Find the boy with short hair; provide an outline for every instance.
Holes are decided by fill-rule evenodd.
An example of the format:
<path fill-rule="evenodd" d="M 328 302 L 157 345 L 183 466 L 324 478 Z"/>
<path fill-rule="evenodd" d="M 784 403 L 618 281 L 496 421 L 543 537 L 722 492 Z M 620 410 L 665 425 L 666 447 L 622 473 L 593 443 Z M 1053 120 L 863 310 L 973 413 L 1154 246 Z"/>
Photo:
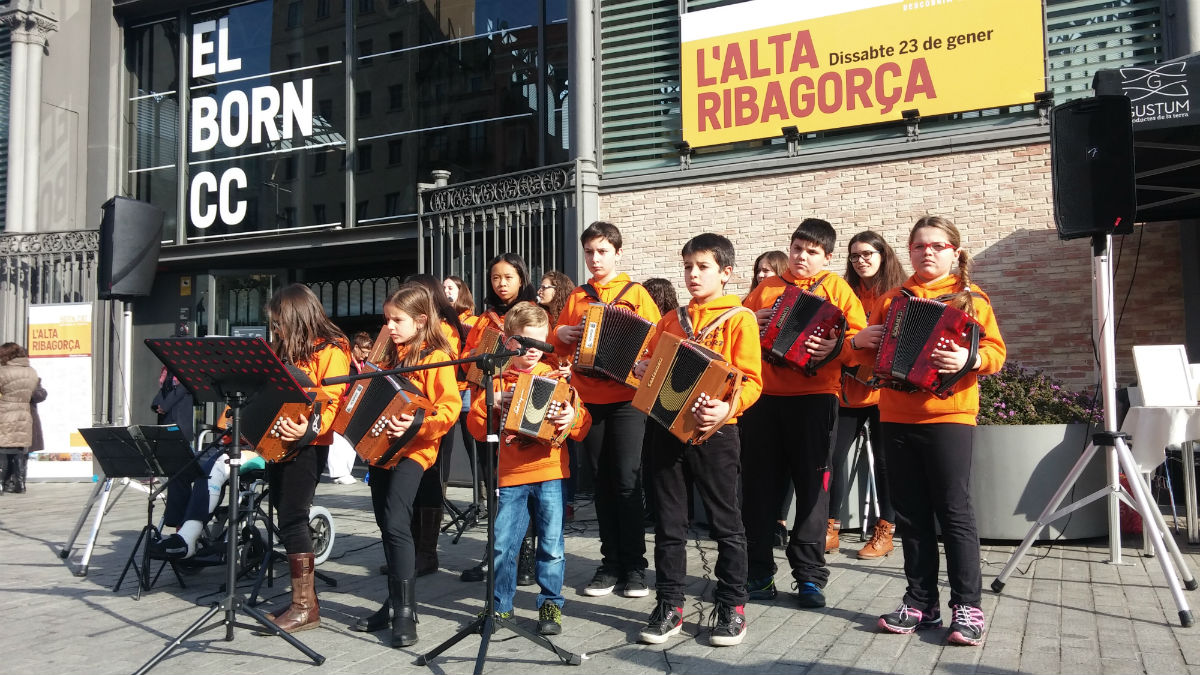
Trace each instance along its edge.
<path fill-rule="evenodd" d="M 594 500 L 601 544 L 601 564 L 582 593 L 595 597 L 607 595 L 620 583 L 624 597 L 645 597 L 650 593 L 645 578 L 646 567 L 641 478 L 641 449 L 647 418 L 629 405 L 636 390 L 621 382 L 574 372 L 571 379 L 592 419 L 592 427 L 583 443 L 594 476 Z M 660 319 L 660 312 L 648 292 L 617 269 L 623 252 L 620 230 L 610 222 L 597 221 L 584 230 L 580 238 L 586 264 L 592 276 L 588 282 L 572 291 L 549 341 L 563 354 L 573 353 L 582 333 L 581 321 L 590 303 L 599 302 L 622 306 L 654 324 Z"/>
<path fill-rule="evenodd" d="M 690 474 L 711 520 L 710 536 L 717 544 L 714 628 L 709 641 L 715 647 L 741 644 L 748 628 L 743 606 L 747 600 L 745 537 L 738 497 L 740 465 L 739 415 L 756 401 L 762 389 L 760 347 L 756 317 L 741 306 L 740 299 L 723 291 L 734 269 L 734 249 L 732 243 L 720 234 L 704 233 L 689 240 L 682 249 L 685 286 L 692 298 L 687 306 L 667 314 L 659 321 L 651 341 L 652 350 L 664 333 L 691 339 L 719 354 L 746 376 L 738 397 L 730 402 L 713 399 L 694 411 L 700 432 L 722 425 L 718 432 L 698 445 L 682 443 L 660 424 L 650 421 L 650 443 L 646 479 L 656 501 L 655 555 L 657 604 L 639 638 L 644 642 L 659 644 L 682 630 L 688 520 L 688 486 L 684 472 Z M 641 361 L 636 370 L 639 377 L 644 374 L 648 361 Z"/>
<path fill-rule="evenodd" d="M 791 235 L 787 272 L 765 279 L 747 296 L 743 304 L 756 313 L 760 327 L 768 323 L 775 302 L 791 284 L 827 299 L 844 313 L 847 324 L 841 351 L 812 376 L 769 362 L 763 364 L 763 396 L 744 417 L 742 466 L 745 491 L 743 510 L 747 541 L 749 598 L 770 599 L 775 597 L 773 545 L 774 533 L 789 478 L 795 489 L 795 520 L 786 550 L 800 607 L 817 608 L 826 606 L 823 590 L 830 574 L 824 560 L 829 496 L 826 476 L 830 463 L 833 434 L 837 420 L 841 362 L 847 360 L 854 335 L 866 325 L 864 310 L 852 289 L 839 275 L 825 270 L 832 257 L 837 233 L 829 222 L 809 217 Z M 836 346 L 836 335 L 823 338 L 810 337 L 805 345 L 815 362 L 827 357 Z"/>
<path fill-rule="evenodd" d="M 561 631 L 562 586 L 565 570 L 563 523 L 564 506 L 563 491 L 564 479 L 570 476 L 568 453 L 562 447 L 525 437 L 501 434 L 497 468 L 499 500 L 494 526 L 493 563 L 495 567 L 494 608 L 501 617 L 511 617 L 516 586 L 518 555 L 529 524 L 531 501 L 537 545 L 535 576 L 540 589 L 537 598 L 539 610 L 538 632 L 543 635 L 558 635 Z M 496 396 L 493 414 L 499 417 L 511 401 L 514 376 L 526 372 L 545 377 L 557 377 L 558 370 L 541 360 L 543 352 L 529 347 L 521 356 L 513 357 L 499 382 L 503 391 Z M 520 302 L 507 312 L 504 319 L 505 336 L 519 335 L 545 342 L 550 329 L 549 317 L 543 308 L 529 302 Z M 570 427 L 570 437 L 578 441 L 590 428 L 590 419 L 585 409 L 574 410 L 568 403 L 552 419 L 559 433 Z M 486 397 L 481 395 L 472 402 L 467 420 L 468 430 L 482 443 L 487 433 Z"/>

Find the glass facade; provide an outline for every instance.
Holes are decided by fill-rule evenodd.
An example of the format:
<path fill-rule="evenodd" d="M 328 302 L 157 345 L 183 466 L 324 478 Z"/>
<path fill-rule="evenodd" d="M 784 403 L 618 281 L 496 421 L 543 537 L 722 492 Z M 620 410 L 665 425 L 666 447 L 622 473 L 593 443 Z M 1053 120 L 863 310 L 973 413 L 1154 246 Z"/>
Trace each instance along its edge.
<path fill-rule="evenodd" d="M 364 226 L 414 221 L 416 213 L 416 184 L 436 169 L 449 169 L 455 182 L 527 169 L 568 159 L 566 0 L 260 0 L 249 2 L 195 5 L 183 13 L 128 28 L 127 66 L 132 80 L 129 95 L 129 187 L 132 194 L 166 210 L 165 240 L 187 242 L 346 224 Z M 188 82 L 181 96 L 179 79 Z"/>

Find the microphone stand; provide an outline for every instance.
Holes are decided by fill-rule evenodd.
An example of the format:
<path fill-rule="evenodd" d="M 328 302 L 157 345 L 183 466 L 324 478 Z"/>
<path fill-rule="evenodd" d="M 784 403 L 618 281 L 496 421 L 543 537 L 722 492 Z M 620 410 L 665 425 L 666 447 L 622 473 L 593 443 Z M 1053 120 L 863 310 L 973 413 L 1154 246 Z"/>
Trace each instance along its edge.
<path fill-rule="evenodd" d="M 486 417 L 487 470 L 490 480 L 487 508 L 487 551 L 490 556 L 494 548 L 494 527 L 497 510 L 494 498 L 498 490 L 495 459 L 499 444 L 499 431 L 496 427 L 497 421 L 492 413 L 495 402 L 495 381 L 499 374 L 498 367 L 503 360 L 525 353 L 524 348 L 516 350 L 505 350 L 437 363 L 323 379 L 323 384 L 333 384 L 395 374 L 401 374 L 445 366 L 476 363 L 484 373 L 487 384 L 484 388 Z M 482 675 L 491 638 L 498 628 L 505 628 L 554 654 L 565 664 L 578 665 L 582 664 L 582 656 L 557 647 L 549 639 L 520 627 L 510 618 L 499 617 L 494 608 L 495 563 L 494 555 L 487 569 L 484 609 L 477 617 L 434 649 L 418 657 L 417 664 L 431 667 L 434 659 L 469 635 L 480 634 L 481 640 L 474 671 L 475 675 Z M 517 336 L 508 338 L 535 348 L 546 344 Z"/>

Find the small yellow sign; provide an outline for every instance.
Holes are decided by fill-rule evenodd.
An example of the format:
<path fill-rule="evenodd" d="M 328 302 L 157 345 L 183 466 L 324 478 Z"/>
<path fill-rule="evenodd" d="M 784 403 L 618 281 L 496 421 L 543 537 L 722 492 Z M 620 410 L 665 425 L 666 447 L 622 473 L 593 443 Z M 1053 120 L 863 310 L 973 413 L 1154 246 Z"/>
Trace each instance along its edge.
<path fill-rule="evenodd" d="M 695 147 L 780 136 L 784 127 L 794 126 L 802 133 L 902 119 L 902 111 L 915 109 L 925 116 L 1032 102 L 1035 94 L 1046 89 L 1042 2 L 1038 0 L 818 0 L 804 3 L 758 0 L 682 15 L 681 54 L 683 139 Z"/>
<path fill-rule="evenodd" d="M 31 358 L 68 356 L 90 356 L 92 346 L 92 326 L 90 320 L 78 321 L 66 320 L 55 324 L 31 324 L 29 328 L 28 351 Z"/>
<path fill-rule="evenodd" d="M 183 297 L 191 296 L 192 292 L 192 277 L 188 276 L 184 276 L 180 278 L 180 296 Z"/>

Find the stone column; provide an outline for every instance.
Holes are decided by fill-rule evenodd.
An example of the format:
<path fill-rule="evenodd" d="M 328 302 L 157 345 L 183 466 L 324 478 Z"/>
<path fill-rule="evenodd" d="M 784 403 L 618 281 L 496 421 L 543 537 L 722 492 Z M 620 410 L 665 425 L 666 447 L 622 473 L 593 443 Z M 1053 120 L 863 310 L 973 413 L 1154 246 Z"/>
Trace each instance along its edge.
<path fill-rule="evenodd" d="M 0 18 L 0 22 L 10 28 L 12 73 L 11 73 L 6 231 L 11 232 L 37 232 L 40 150 L 40 113 L 43 52 L 48 43 L 47 37 L 50 32 L 57 30 L 57 22 L 42 6 L 41 0 L 13 0 Z"/>

